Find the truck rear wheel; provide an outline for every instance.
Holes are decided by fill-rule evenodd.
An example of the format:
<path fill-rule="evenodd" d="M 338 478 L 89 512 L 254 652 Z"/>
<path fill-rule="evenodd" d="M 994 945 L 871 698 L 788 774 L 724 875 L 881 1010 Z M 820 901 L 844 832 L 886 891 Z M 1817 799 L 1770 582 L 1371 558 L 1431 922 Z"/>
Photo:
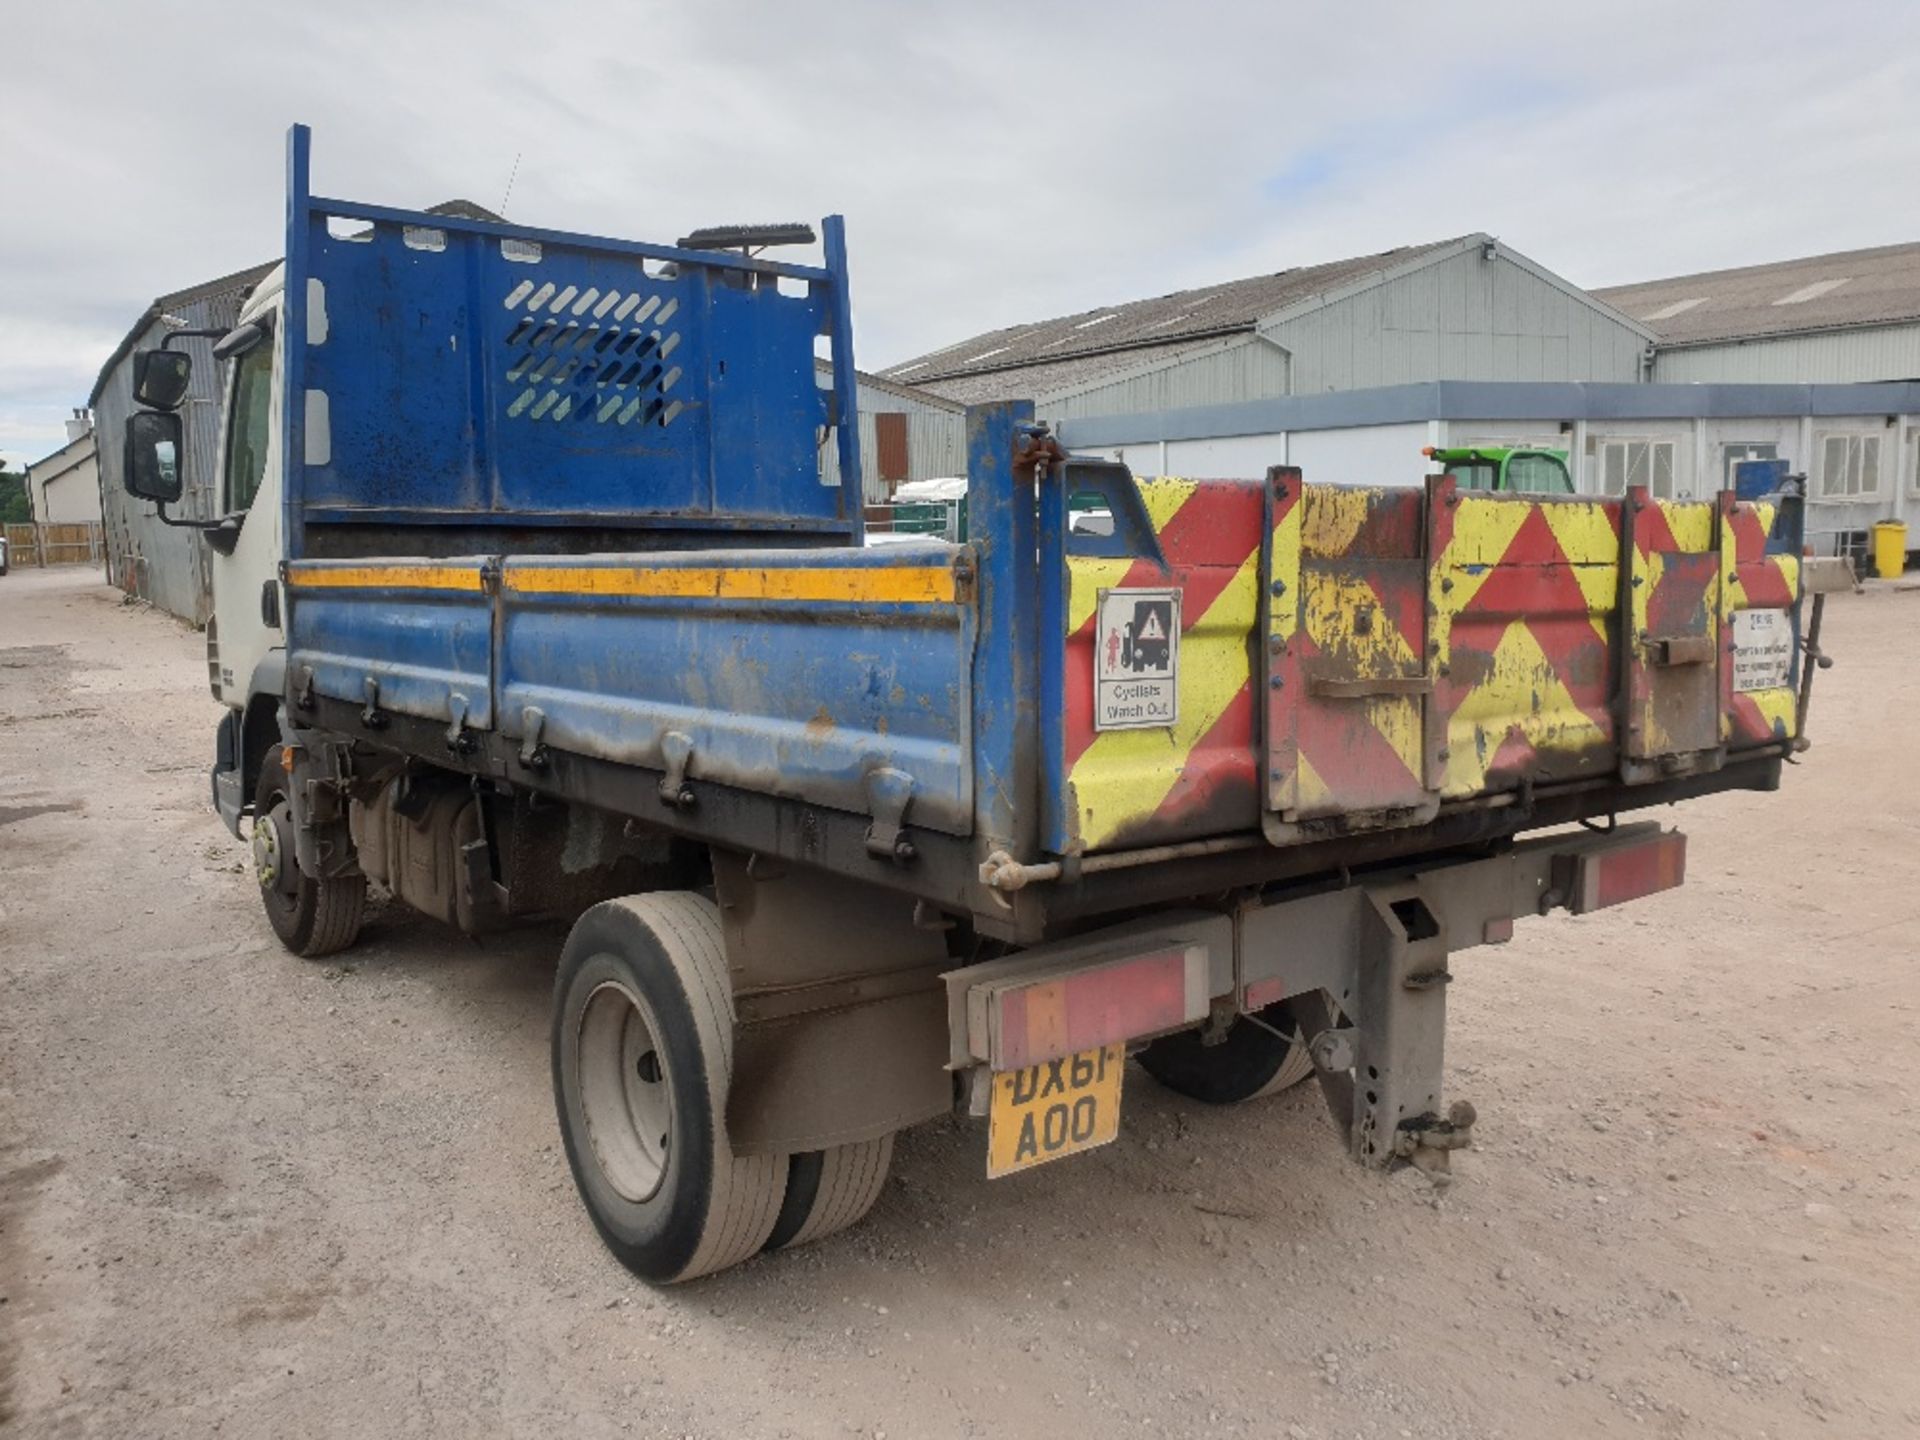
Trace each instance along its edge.
<path fill-rule="evenodd" d="M 878 1139 L 790 1156 L 784 1200 L 776 1224 L 765 1245 L 768 1250 L 795 1247 L 823 1239 L 861 1220 L 882 1193 L 890 1166 L 894 1136 L 889 1134 Z"/>
<path fill-rule="evenodd" d="M 551 1043 L 553 1082 L 564 1145 L 576 1186 L 604 1243 L 627 1268 L 652 1283 L 676 1283 L 738 1264 L 763 1249 L 781 1213 L 789 1167 L 786 1157 L 736 1156 L 729 1146 L 725 1117 L 732 1062 L 733 1002 L 718 911 L 712 901 L 689 892 L 663 892 L 603 902 L 584 912 L 567 937 L 557 974 Z"/>
<path fill-rule="evenodd" d="M 316 879 L 301 872 L 297 867 L 281 746 L 275 746 L 267 752 L 256 787 L 252 837 L 255 871 L 268 921 L 285 947 L 298 956 L 317 959 L 352 945 L 359 932 L 365 911 L 366 881 L 361 875 Z"/>
<path fill-rule="evenodd" d="M 1238 1016 L 1222 1041 L 1207 1046 L 1197 1030 L 1156 1039 L 1139 1054 L 1140 1064 L 1156 1081 L 1179 1093 L 1210 1104 L 1233 1104 L 1277 1093 L 1310 1076 L 1314 1067 L 1303 1036 L 1298 1042 L 1281 1039 L 1281 1035 L 1302 1035 L 1299 1022 L 1287 1000 L 1258 1011 L 1258 1019 L 1271 1029 Z"/>

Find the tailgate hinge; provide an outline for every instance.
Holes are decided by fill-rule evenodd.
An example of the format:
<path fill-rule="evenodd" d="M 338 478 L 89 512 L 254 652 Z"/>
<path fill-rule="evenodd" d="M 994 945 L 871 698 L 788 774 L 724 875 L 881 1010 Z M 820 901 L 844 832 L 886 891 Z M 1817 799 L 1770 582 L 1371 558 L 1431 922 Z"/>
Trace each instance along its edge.
<path fill-rule="evenodd" d="M 889 859 L 900 864 L 908 864 L 917 858 L 917 849 L 904 830 L 905 817 L 910 804 L 915 782 L 909 774 L 889 767 L 879 767 L 867 773 L 866 786 L 872 820 L 866 833 L 865 842 L 867 851 L 878 858 Z"/>
<path fill-rule="evenodd" d="M 684 810 L 693 808 L 697 798 L 687 782 L 689 765 L 694 753 L 693 741 L 685 734 L 678 731 L 669 731 L 662 737 L 661 746 L 665 772 L 658 788 L 659 797 L 662 803 L 674 809 Z"/>
<path fill-rule="evenodd" d="M 449 750 L 455 754 L 464 756 L 477 748 L 477 742 L 468 728 L 466 723 L 470 708 L 468 697 L 453 691 L 448 698 L 449 723 L 444 737 Z"/>
<path fill-rule="evenodd" d="M 524 768 L 535 770 L 544 769 L 549 762 L 549 751 L 542 737 L 546 718 L 543 711 L 537 707 L 527 705 L 522 712 L 523 742 L 519 752 L 519 761 Z"/>

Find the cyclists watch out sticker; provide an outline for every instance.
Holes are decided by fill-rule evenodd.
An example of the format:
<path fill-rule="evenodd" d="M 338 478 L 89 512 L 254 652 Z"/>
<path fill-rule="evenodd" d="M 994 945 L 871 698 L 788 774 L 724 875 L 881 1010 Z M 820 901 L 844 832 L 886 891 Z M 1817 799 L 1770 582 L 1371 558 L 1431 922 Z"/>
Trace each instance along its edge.
<path fill-rule="evenodd" d="M 1094 729 L 1099 730 L 1172 727 L 1177 717 L 1177 683 L 1181 593 L 1179 589 L 1128 589 L 1103 589 L 1098 597 L 1095 668 Z"/>

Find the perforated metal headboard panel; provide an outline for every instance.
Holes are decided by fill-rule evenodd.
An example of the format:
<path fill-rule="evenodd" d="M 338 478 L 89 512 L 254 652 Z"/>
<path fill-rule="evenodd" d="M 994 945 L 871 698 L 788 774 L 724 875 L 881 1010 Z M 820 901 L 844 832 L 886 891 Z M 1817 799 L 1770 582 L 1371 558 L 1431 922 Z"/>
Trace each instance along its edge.
<path fill-rule="evenodd" d="M 832 409 L 815 375 L 815 338 L 829 333 L 840 360 L 843 269 L 751 264 L 738 258 L 466 221 L 309 197 L 297 172 L 289 218 L 288 321 L 291 504 L 295 529 L 319 521 L 686 525 L 846 532 L 859 526 L 859 485 L 823 485 L 819 451 Z M 850 347 L 835 372 L 852 373 Z"/>

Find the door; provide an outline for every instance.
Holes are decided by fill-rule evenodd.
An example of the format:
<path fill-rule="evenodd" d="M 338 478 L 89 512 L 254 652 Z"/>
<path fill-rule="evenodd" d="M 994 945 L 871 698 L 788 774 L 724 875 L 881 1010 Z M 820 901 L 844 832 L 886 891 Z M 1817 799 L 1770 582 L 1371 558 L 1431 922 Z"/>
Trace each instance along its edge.
<path fill-rule="evenodd" d="M 219 695 L 228 705 L 244 706 L 256 665 L 284 642 L 278 622 L 283 600 L 279 592 L 278 568 L 281 557 L 279 327 L 276 308 L 265 313 L 268 337 L 226 365 L 224 415 L 216 475 L 215 507 L 218 514 L 239 519 L 240 531 L 232 553 L 226 556 L 207 546 L 213 597 L 213 619 L 208 638 L 210 668 Z"/>

